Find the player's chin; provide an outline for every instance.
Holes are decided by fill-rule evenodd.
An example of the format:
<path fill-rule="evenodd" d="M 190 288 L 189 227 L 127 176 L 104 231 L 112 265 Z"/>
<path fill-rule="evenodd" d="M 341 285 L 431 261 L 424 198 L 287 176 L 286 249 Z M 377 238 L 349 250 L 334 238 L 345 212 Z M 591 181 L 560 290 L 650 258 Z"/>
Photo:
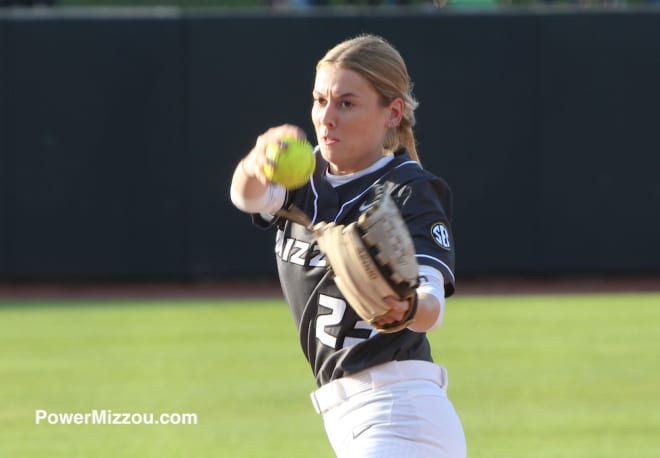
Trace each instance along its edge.
<path fill-rule="evenodd" d="M 342 164 L 346 162 L 347 156 L 346 151 L 337 143 L 332 144 L 321 144 L 320 147 L 321 155 L 325 161 L 331 164 L 336 165 Z"/>

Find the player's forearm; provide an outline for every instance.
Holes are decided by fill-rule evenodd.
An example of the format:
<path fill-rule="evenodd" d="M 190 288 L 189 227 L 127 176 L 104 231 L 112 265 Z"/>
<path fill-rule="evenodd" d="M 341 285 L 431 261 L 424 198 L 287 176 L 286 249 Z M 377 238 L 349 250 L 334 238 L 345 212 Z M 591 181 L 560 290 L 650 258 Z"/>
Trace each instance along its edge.
<path fill-rule="evenodd" d="M 231 200 L 237 208 L 245 212 L 252 213 L 258 213 L 263 205 L 262 202 L 267 191 L 267 185 L 260 182 L 258 178 L 249 175 L 244 166 L 244 159 L 239 163 L 234 172 L 232 180 L 230 192 Z"/>
<path fill-rule="evenodd" d="M 258 198 L 264 195 L 268 184 L 261 181 L 256 172 L 256 167 L 252 158 L 248 155 L 240 161 L 235 170 L 232 179 L 231 186 L 232 194 L 236 194 L 246 199 L 253 199 Z"/>
<path fill-rule="evenodd" d="M 443 306 L 435 295 L 423 293 L 418 294 L 418 304 L 414 322 L 409 327 L 409 329 L 419 332 L 425 332 L 439 327 L 442 316 Z"/>
<path fill-rule="evenodd" d="M 431 331 L 439 327 L 442 321 L 445 304 L 445 296 L 444 279 L 443 275 L 439 270 L 427 265 L 420 265 L 420 277 L 421 281 L 420 285 L 417 289 L 418 299 L 418 307 L 414 322 L 408 327 L 412 330 L 420 332 L 424 332 Z"/>
<path fill-rule="evenodd" d="M 238 209 L 248 213 L 262 213 L 273 214 L 282 207 L 286 196 L 286 191 L 282 186 L 266 182 L 259 177 L 252 176 L 246 162 L 247 158 L 237 165 L 232 179 L 231 190 L 231 200 Z"/>

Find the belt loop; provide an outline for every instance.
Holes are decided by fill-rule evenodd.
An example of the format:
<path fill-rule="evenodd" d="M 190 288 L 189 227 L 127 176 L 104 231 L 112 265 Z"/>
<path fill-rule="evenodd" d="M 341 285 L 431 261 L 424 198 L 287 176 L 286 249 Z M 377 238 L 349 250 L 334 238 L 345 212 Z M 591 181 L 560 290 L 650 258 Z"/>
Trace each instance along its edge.
<path fill-rule="evenodd" d="M 316 396 L 315 392 L 311 392 L 310 395 L 311 401 L 315 411 L 316 411 L 317 414 L 321 414 L 322 413 L 322 409 Z"/>

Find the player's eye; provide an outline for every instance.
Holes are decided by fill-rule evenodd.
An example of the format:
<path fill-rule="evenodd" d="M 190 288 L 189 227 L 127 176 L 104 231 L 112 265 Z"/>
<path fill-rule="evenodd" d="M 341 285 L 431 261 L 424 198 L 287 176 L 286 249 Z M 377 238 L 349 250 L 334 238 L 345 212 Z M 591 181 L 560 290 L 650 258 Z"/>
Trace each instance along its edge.
<path fill-rule="evenodd" d="M 314 104 L 321 106 L 325 106 L 327 104 L 327 100 L 325 98 L 321 97 L 315 97 L 313 98 Z"/>
<path fill-rule="evenodd" d="M 348 100 L 344 100 L 340 102 L 340 106 L 343 108 L 350 108 L 354 106 L 353 102 L 352 102 Z"/>

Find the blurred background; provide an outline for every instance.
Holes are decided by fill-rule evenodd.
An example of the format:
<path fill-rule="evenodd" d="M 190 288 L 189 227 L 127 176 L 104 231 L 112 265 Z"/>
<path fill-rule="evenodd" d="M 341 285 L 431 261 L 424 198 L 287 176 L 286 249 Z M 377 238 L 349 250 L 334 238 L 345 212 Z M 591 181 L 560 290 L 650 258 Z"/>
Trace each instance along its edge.
<path fill-rule="evenodd" d="M 457 250 L 457 273 L 463 278 L 620 276 L 657 278 L 660 273 L 660 137 L 657 133 L 660 99 L 660 8 L 652 1 L 583 1 L 479 0 L 407 1 L 271 0 L 111 1 L 93 0 L 3 1 L 0 10 L 0 282 L 71 281 L 205 281 L 274 278 L 273 233 L 257 230 L 229 201 L 228 190 L 233 167 L 264 128 L 286 122 L 298 124 L 313 136 L 309 115 L 315 63 L 334 43 L 363 32 L 382 34 L 398 48 L 407 61 L 419 102 L 417 136 L 423 166 L 448 180 L 455 194 L 453 223 Z"/>
<path fill-rule="evenodd" d="M 407 6 L 422 7 L 426 6 L 439 7 L 458 5 L 484 5 L 517 6 L 544 5 L 581 5 L 591 6 L 616 5 L 620 6 L 649 4 L 658 3 L 657 0 L 132 0 L 0 0 L 0 5 L 18 5 L 29 6 L 40 5 L 83 6 L 166 6 L 189 7 L 225 7 L 232 8 L 277 7 L 285 8 L 314 7 L 333 7 L 342 8 L 358 6 L 372 7 L 377 6 Z"/>
<path fill-rule="evenodd" d="M 406 59 L 418 101 L 416 136 L 423 166 L 447 180 L 454 192 L 453 226 L 456 250 L 457 295 L 452 298 L 441 330 L 430 335 L 435 359 L 450 370 L 452 400 L 462 417 L 472 458 L 658 458 L 660 422 L 659 369 L 660 275 L 660 7 L 651 1 L 438 0 L 434 1 L 247 0 L 189 1 L 0 0 L 0 253 L 0 456 L 16 458 L 319 457 L 331 457 L 321 420 L 313 413 L 307 394 L 316 386 L 299 348 L 296 329 L 275 281 L 274 232 L 258 230 L 228 199 L 233 167 L 267 127 L 285 122 L 299 124 L 313 138 L 310 116 L 315 62 L 337 42 L 361 33 L 378 33 L 392 42 Z M 193 412 L 200 417 L 197 425 L 35 425 L 37 409 L 55 412 Z M 599 293 L 567 295 L 567 284 L 576 291 Z"/>

